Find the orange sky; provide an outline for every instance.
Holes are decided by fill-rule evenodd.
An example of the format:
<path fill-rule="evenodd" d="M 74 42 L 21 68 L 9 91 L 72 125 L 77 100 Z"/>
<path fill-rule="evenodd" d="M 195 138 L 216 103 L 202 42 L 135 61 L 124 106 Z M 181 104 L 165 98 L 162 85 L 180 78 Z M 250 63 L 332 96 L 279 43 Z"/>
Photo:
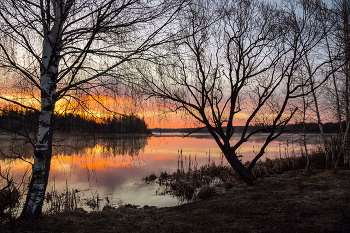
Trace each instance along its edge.
<path fill-rule="evenodd" d="M 185 128 L 202 127 L 192 116 L 179 112 L 169 112 L 169 110 L 161 106 L 152 104 L 148 101 L 142 100 L 134 100 L 130 98 L 125 98 L 117 97 L 119 98 L 101 97 L 94 97 L 88 96 L 80 100 L 84 107 L 72 98 L 67 97 L 61 100 L 56 103 L 56 113 L 68 113 L 83 114 L 89 117 L 94 116 L 92 117 L 101 118 L 108 117 L 116 113 L 129 114 L 135 114 L 144 119 L 149 128 Z M 38 109 L 40 108 L 39 103 L 36 99 L 40 97 L 31 93 L 25 94 L 12 94 L 10 93 L 5 95 L 6 98 L 15 100 L 25 105 Z M 241 112 L 236 114 L 234 125 L 244 125 L 245 121 L 248 117 L 248 114 Z M 6 103 L 0 100 L 0 105 L 4 106 Z"/>
<path fill-rule="evenodd" d="M 128 114 L 132 113 L 137 115 L 145 120 L 149 128 L 181 128 L 189 126 L 189 117 L 183 114 L 171 113 L 164 114 L 165 109 L 157 109 L 153 106 L 147 106 L 147 104 L 139 101 L 135 101 L 129 98 L 118 98 L 114 99 L 103 97 L 97 98 L 87 97 L 80 100 L 86 107 L 79 106 L 79 104 L 73 99 L 66 98 L 57 102 L 55 110 L 59 113 L 73 113 L 86 115 L 87 117 L 91 116 L 99 118 L 100 117 L 108 117 L 116 113 Z M 40 108 L 39 102 L 35 98 L 39 99 L 39 96 L 34 96 L 31 94 L 20 94 L 8 93 L 2 96 L 9 99 L 17 101 L 21 104 L 38 109 Z M 0 100 L 0 107 L 8 106 L 7 102 L 3 100 Z M 11 108 L 18 109 L 18 106 L 11 104 Z"/>

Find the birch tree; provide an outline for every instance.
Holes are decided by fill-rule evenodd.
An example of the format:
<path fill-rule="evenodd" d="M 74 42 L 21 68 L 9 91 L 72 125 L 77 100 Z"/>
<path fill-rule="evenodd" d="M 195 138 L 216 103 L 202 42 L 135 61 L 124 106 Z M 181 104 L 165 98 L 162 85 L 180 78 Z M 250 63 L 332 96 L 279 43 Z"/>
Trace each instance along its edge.
<path fill-rule="evenodd" d="M 342 149 L 343 154 L 344 153 L 344 166 L 350 166 L 350 129 L 349 131 L 350 123 L 350 64 L 350 5 L 348 1 L 344 0 L 338 3 L 338 8 L 336 8 L 337 15 L 339 20 L 340 25 L 338 27 L 338 31 L 340 31 L 340 36 L 339 36 L 341 43 L 340 42 L 341 47 L 340 47 L 344 54 L 343 60 L 345 63 L 343 71 L 343 75 L 345 80 L 344 83 L 344 87 L 342 91 L 343 107 L 345 113 L 345 117 L 346 127 L 343 138 Z"/>
<path fill-rule="evenodd" d="M 307 77 L 313 101 L 314 109 L 319 127 L 320 132 L 325 154 L 326 163 L 325 165 L 328 170 L 331 165 L 328 145 L 325 137 L 321 116 L 319 95 L 317 94 L 315 86 L 321 81 L 326 80 L 332 76 L 333 76 L 335 71 L 340 68 L 340 66 L 332 67 L 333 61 L 339 54 L 336 56 L 329 54 L 327 50 L 320 46 L 315 50 L 303 50 L 303 66 L 301 75 Z M 301 21 L 295 21 L 297 32 L 303 34 L 305 30 L 310 35 L 316 35 L 316 37 L 301 37 L 301 44 L 309 43 L 309 41 L 315 41 L 320 44 L 321 40 L 325 41 L 327 44 L 327 37 L 329 33 L 333 29 L 333 25 L 328 23 L 329 24 L 323 22 L 325 21 L 318 16 L 326 16 L 329 11 L 325 6 L 325 5 L 317 1 L 305 1 L 305 6 L 303 7 L 304 13 Z M 320 53 L 321 55 L 328 56 L 329 60 L 326 60 L 327 66 L 323 66 L 318 63 Z M 325 77 L 322 69 L 328 67 L 330 66 L 332 72 L 328 72 Z M 306 45 L 305 48 L 309 48 Z"/>
<path fill-rule="evenodd" d="M 325 41 L 325 45 L 329 58 L 333 57 L 337 57 L 337 59 L 333 59 L 329 66 L 333 70 L 337 70 L 337 72 L 332 74 L 332 79 L 328 86 L 329 94 L 327 99 L 330 106 L 333 106 L 335 118 L 339 125 L 338 137 L 337 140 L 340 148 L 339 152 L 331 151 L 336 156 L 335 167 L 338 166 L 339 158 L 343 158 L 342 162 L 345 166 L 349 166 L 349 133 L 350 123 L 349 116 L 350 118 L 349 101 L 349 81 L 350 77 L 349 72 L 350 68 L 350 55 L 349 48 L 350 44 L 349 13 L 350 9 L 349 2 L 345 0 L 334 0 L 326 7 L 325 14 L 322 14 L 324 29 L 328 23 L 335 26 L 331 30 L 327 32 L 327 36 Z M 341 67 L 338 69 L 335 67 Z"/>
<path fill-rule="evenodd" d="M 21 102 L 5 93 L 0 93 L 0 99 L 19 106 L 39 111 L 39 125 L 34 152 L 34 162 L 32 166 L 32 175 L 26 200 L 21 216 L 25 219 L 31 219 L 40 217 L 46 188 L 48 181 L 52 151 L 53 132 L 52 127 L 53 115 L 57 101 L 70 97 L 74 98 L 74 93 L 78 91 L 88 92 L 90 88 L 96 87 L 102 81 L 110 83 L 109 75 L 119 73 L 122 65 L 135 59 L 148 59 L 154 54 L 149 50 L 173 38 L 171 32 L 165 31 L 166 27 L 174 18 L 184 2 L 168 0 L 154 1 L 125 0 L 121 1 L 113 0 L 104 1 L 100 0 L 48 0 L 22 1 L 2 0 L 0 6 L 0 65 L 1 69 L 16 78 L 25 86 L 30 86 L 32 90 L 40 92 L 40 98 L 36 100 L 40 106 L 40 110 Z"/>

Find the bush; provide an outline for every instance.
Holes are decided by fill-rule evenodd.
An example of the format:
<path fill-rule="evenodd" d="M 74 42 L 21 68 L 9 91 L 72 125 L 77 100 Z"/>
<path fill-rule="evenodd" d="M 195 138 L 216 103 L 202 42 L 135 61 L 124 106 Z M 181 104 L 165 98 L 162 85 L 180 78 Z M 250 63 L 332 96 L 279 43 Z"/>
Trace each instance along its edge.
<path fill-rule="evenodd" d="M 16 188 L 12 181 L 8 181 L 7 186 L 6 186 L 0 190 L 0 217 L 4 219 L 12 217 L 11 216 L 11 211 L 18 206 L 20 197 L 21 197 L 19 190 Z"/>

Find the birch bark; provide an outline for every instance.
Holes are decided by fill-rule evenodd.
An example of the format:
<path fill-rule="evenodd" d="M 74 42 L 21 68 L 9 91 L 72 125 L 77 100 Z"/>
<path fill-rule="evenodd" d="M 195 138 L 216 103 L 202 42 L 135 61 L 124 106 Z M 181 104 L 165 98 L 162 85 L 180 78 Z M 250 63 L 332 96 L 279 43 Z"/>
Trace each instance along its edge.
<path fill-rule="evenodd" d="M 52 143 L 53 133 L 52 129 L 53 123 L 53 115 L 56 99 L 56 87 L 60 58 L 60 54 L 62 46 L 62 25 L 64 24 L 67 7 L 62 7 L 65 5 L 65 1 L 56 1 L 53 5 L 55 18 L 50 29 L 50 19 L 47 19 L 44 24 L 44 35 L 43 48 L 40 79 L 41 95 L 41 109 L 39 117 L 39 124 L 37 142 L 34 154 L 34 163 L 32 166 L 32 177 L 30 182 L 25 205 L 24 206 L 21 217 L 25 219 L 29 219 L 36 218 L 41 216 L 44 197 L 48 181 L 52 151 Z M 50 4 L 49 0 L 46 4 Z"/>
<path fill-rule="evenodd" d="M 345 64 L 345 94 L 344 92 L 346 120 L 346 125 L 350 125 L 350 110 L 349 101 L 350 69 L 350 53 L 349 32 L 349 19 L 348 4 L 346 0 L 343 0 L 343 25 L 344 41 L 345 59 L 346 63 Z M 348 132 L 347 130 L 346 139 L 346 143 L 344 157 L 344 166 L 349 166 L 350 164 L 349 155 L 350 145 Z"/>
<path fill-rule="evenodd" d="M 330 169 L 330 158 L 329 154 L 328 147 L 326 140 L 320 113 L 319 108 L 318 99 L 316 95 L 316 91 L 314 86 L 315 82 L 313 79 L 312 74 L 311 66 L 309 62 L 309 60 L 307 54 L 305 54 L 306 64 L 307 69 L 309 77 L 311 90 L 312 95 L 314 100 L 315 110 L 317 118 L 317 121 L 321 135 L 322 141 L 324 146 L 326 163 L 326 169 Z"/>
<path fill-rule="evenodd" d="M 320 114 L 319 109 L 318 103 L 315 91 L 313 85 L 313 81 L 311 80 L 312 95 L 313 95 L 315 107 L 316 114 L 317 116 L 317 120 L 319 128 L 321 135 L 322 140 L 324 147 L 326 159 L 326 168 L 329 169 L 330 169 L 330 158 L 328 150 L 328 146 L 325 138 L 325 134 L 323 129 L 323 125 L 322 123 Z"/>

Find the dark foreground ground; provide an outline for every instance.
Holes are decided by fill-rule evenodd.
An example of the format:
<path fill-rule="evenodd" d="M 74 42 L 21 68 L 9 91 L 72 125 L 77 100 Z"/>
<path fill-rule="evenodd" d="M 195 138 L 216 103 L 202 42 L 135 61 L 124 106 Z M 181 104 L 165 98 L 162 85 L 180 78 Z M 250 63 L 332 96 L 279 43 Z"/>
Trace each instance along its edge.
<path fill-rule="evenodd" d="M 290 171 L 283 174 L 260 178 L 254 186 L 248 186 L 240 182 L 236 182 L 234 187 L 228 191 L 219 188 L 215 197 L 208 200 L 202 200 L 180 206 L 165 208 L 146 207 L 137 209 L 131 206 L 122 206 L 117 209 L 110 207 L 105 207 L 103 211 L 87 213 L 82 210 L 78 210 L 71 212 L 65 212 L 55 215 L 45 215 L 40 222 L 23 223 L 15 220 L 5 225 L 0 227 L 0 232 L 143 232 L 350 232 L 350 170 L 339 170 L 335 173 L 330 171 L 312 169 L 308 171 Z"/>

